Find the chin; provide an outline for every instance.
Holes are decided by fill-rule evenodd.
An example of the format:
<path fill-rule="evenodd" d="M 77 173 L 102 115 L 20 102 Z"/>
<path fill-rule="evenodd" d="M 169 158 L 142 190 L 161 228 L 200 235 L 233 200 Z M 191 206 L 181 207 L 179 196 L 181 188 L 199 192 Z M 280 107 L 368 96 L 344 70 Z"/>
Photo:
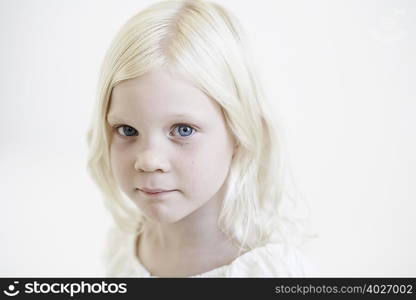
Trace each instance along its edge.
<path fill-rule="evenodd" d="M 166 224 L 173 224 L 183 219 L 184 218 L 176 218 L 169 216 L 158 216 L 156 217 L 152 216 L 148 216 L 148 218 L 154 222 Z"/>
<path fill-rule="evenodd" d="M 172 213 L 173 212 L 166 211 L 167 208 L 160 208 L 159 206 L 159 209 L 154 209 L 148 210 L 147 209 L 145 214 L 147 218 L 154 222 L 161 223 L 172 224 L 177 222 L 187 217 L 190 214 L 180 214 L 180 215 Z"/>

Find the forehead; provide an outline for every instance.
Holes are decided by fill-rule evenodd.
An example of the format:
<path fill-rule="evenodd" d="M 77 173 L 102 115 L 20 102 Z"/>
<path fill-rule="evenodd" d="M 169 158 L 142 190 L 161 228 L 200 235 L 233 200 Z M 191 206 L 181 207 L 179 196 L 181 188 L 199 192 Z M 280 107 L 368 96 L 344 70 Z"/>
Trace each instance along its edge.
<path fill-rule="evenodd" d="M 212 118 L 221 115 L 221 109 L 218 103 L 201 91 L 185 78 L 171 75 L 162 69 L 157 69 L 142 76 L 124 81 L 113 88 L 111 96 L 111 101 L 107 119 L 115 118 L 122 116 L 132 120 L 139 114 L 143 118 L 162 118 L 172 116 L 192 116 L 198 118 Z"/>

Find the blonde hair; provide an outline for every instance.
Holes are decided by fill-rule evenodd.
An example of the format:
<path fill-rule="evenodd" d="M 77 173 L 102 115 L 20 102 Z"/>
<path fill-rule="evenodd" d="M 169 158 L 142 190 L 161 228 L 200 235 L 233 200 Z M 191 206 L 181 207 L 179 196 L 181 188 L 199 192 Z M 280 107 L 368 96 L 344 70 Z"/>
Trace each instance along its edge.
<path fill-rule="evenodd" d="M 110 211 L 119 227 L 128 231 L 134 231 L 147 219 L 120 191 L 114 180 L 109 157 L 110 129 L 106 122 L 112 88 L 123 81 L 143 75 L 154 68 L 163 67 L 172 72 L 176 72 L 190 78 L 199 89 L 214 99 L 221 106 L 227 125 L 238 143 L 238 149 L 230 167 L 229 174 L 226 180 L 227 192 L 218 221 L 218 227 L 231 238 L 238 243 L 241 253 L 273 241 L 294 241 L 296 236 L 300 236 L 299 224 L 290 215 L 286 217 L 283 211 L 284 199 L 296 200 L 286 192 L 284 150 L 280 131 L 271 114 L 271 108 L 258 81 L 244 32 L 237 20 L 230 12 L 216 3 L 199 0 L 183 1 L 162 1 L 152 5 L 130 18 L 116 35 L 104 59 L 98 85 L 98 96 L 93 113 L 92 123 L 87 136 L 89 148 L 88 171 L 102 192 L 107 207 Z"/>

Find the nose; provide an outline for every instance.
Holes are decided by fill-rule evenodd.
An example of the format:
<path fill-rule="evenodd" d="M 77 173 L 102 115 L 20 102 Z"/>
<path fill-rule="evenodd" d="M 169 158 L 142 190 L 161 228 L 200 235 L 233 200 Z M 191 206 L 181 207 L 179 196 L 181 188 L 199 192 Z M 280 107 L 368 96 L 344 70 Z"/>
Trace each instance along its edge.
<path fill-rule="evenodd" d="M 168 171 L 168 164 L 166 160 L 161 151 L 154 150 L 155 148 L 149 149 L 144 150 L 137 153 L 134 167 L 136 171 L 143 172 L 161 172 L 163 173 Z"/>

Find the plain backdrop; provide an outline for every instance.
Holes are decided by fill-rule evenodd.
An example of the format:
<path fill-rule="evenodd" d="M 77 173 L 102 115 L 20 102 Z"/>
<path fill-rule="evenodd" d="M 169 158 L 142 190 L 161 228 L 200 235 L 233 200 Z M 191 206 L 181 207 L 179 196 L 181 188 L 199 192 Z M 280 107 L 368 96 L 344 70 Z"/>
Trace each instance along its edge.
<path fill-rule="evenodd" d="M 279 117 L 284 126 L 293 174 L 299 189 L 310 205 L 313 223 L 319 236 L 310 247 L 310 253 L 319 269 L 319 275 L 329 277 L 416 276 L 416 158 L 415 84 L 416 74 L 416 2 L 395 0 L 360 1 L 320 0 L 253 1 L 217 0 L 238 17 L 248 34 L 265 89 L 279 113 Z M 106 50 L 118 29 L 133 15 L 154 1 L 134 0 L 112 1 L 0 0 L 0 13 L 0 276 L 56 277 L 61 276 L 75 277 L 104 276 L 100 258 L 106 229 L 110 222 L 110 214 L 105 210 L 98 190 L 86 173 L 86 133 L 94 101 L 99 69 Z"/>

